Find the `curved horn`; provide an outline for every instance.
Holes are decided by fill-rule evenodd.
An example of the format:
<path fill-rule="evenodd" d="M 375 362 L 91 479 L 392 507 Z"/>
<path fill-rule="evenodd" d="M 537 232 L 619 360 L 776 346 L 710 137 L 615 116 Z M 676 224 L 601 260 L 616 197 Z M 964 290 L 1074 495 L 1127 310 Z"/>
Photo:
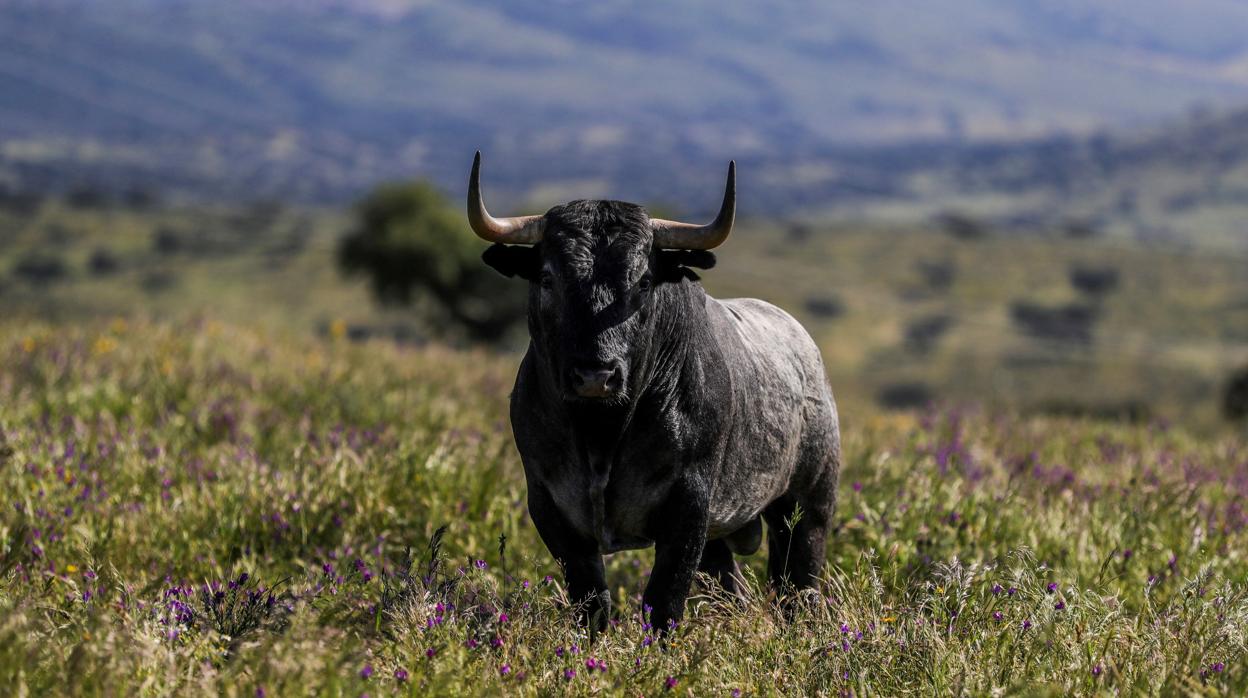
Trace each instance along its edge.
<path fill-rule="evenodd" d="M 488 212 L 481 197 L 480 178 L 481 152 L 477 151 L 473 162 L 467 196 L 467 216 L 472 229 L 478 236 L 487 241 L 495 243 L 532 245 L 541 241 L 545 224 L 544 216 L 536 215 L 501 218 L 494 218 Z"/>
<path fill-rule="evenodd" d="M 731 232 L 735 218 L 736 183 L 735 178 L 735 161 L 731 161 L 729 166 L 724 197 L 719 212 L 714 220 L 705 226 L 661 219 L 651 219 L 654 237 L 654 244 L 658 247 L 664 249 L 709 250 L 723 243 Z"/>

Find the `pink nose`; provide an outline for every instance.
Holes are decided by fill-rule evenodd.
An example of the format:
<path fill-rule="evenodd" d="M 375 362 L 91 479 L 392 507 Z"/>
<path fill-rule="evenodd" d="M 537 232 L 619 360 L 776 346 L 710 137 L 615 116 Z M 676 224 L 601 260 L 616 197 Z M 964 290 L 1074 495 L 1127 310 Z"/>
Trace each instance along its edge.
<path fill-rule="evenodd" d="M 622 373 L 617 366 L 609 368 L 597 368 L 589 369 L 577 368 L 573 370 L 572 386 L 578 396 L 593 398 L 603 398 L 612 396 L 620 392 L 623 385 Z"/>

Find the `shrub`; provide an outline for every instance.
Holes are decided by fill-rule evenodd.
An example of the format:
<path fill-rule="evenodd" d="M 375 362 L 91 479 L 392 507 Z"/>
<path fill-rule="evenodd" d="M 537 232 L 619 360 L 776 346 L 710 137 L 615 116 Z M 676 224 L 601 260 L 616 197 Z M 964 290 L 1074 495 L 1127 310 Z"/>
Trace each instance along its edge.
<path fill-rule="evenodd" d="M 1011 305 L 1011 318 L 1022 333 L 1037 339 L 1065 342 L 1081 345 L 1088 345 L 1092 343 L 1094 326 L 1099 314 L 1098 309 L 1094 306 L 1078 303 L 1072 303 L 1055 306 L 1046 306 L 1029 301 L 1017 301 Z"/>
<path fill-rule="evenodd" d="M 20 279 L 33 284 L 43 285 L 60 281 L 69 275 L 69 269 L 63 258 L 57 254 L 45 251 L 32 251 L 19 258 L 13 268 L 13 274 Z"/>
<path fill-rule="evenodd" d="M 809 314 L 819 319 L 831 319 L 836 318 L 844 314 L 846 308 L 844 303 L 838 296 L 831 294 L 824 294 L 809 297 L 805 300 L 804 307 Z"/>
<path fill-rule="evenodd" d="M 524 319 L 524 290 L 482 263 L 479 257 L 486 246 L 470 231 L 462 214 L 448 205 L 444 197 L 428 182 L 383 185 L 355 206 L 357 227 L 343 239 L 339 249 L 339 264 L 346 273 L 367 275 L 376 298 L 384 304 L 409 304 L 419 292 L 434 300 L 447 323 L 461 329 L 472 339 L 496 343 Z"/>
<path fill-rule="evenodd" d="M 107 276 L 115 273 L 121 268 L 121 262 L 114 252 L 102 247 L 94 249 L 87 261 L 88 269 L 92 275 L 99 276 Z"/>
<path fill-rule="evenodd" d="M 906 348 L 917 354 L 925 355 L 931 352 L 939 341 L 947 332 L 953 324 L 953 318 L 945 314 L 937 314 L 918 318 L 912 321 L 906 326 L 904 340 Z"/>
<path fill-rule="evenodd" d="M 1093 266 L 1073 265 L 1069 271 L 1069 281 L 1074 288 L 1087 296 L 1098 299 L 1114 291 L 1119 286 L 1119 272 L 1116 268 L 1107 266 Z"/>
<path fill-rule="evenodd" d="M 1248 421 L 1248 366 L 1245 366 L 1231 376 L 1226 385 L 1223 396 L 1223 413 L 1228 420 L 1237 422 Z"/>

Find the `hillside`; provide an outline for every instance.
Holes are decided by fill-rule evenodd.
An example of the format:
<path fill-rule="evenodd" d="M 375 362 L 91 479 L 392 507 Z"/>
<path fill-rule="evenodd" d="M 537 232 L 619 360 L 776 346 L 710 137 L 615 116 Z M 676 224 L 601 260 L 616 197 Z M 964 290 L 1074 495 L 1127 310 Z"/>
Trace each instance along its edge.
<path fill-rule="evenodd" d="M 881 197 L 905 203 L 932 190 L 914 188 L 914 171 L 945 180 L 943 165 L 979 156 L 961 144 L 1026 140 L 1154 124 L 1198 103 L 1219 110 L 1248 100 L 1248 8 L 1223 0 L 1099 4 L 966 1 L 948 4 L 796 2 L 781 7 L 694 2 L 638 8 L 631 3 L 408 2 L 401 0 L 323 0 L 319 2 L 8 0 L 0 1 L 0 182 L 11 188 L 64 190 L 86 182 L 118 189 L 155 188 L 174 195 L 296 198 L 306 201 L 343 201 L 379 180 L 421 174 L 458 191 L 472 150 L 487 151 L 492 192 L 500 205 L 599 195 L 666 203 L 695 213 L 714 204 L 719 170 L 730 156 L 743 162 L 743 204 L 756 214 L 789 215 Z M 1001 171 L 966 165 L 954 169 L 954 179 L 995 179 Z M 1046 169 L 1025 188 L 1075 175 Z"/>
<path fill-rule="evenodd" d="M 782 226 L 747 218 L 718 252 L 718 266 L 701 274 L 709 291 L 719 297 L 758 296 L 791 311 L 809 328 L 822 349 L 839 400 L 852 410 L 922 406 L 932 399 L 1043 413 L 1083 413 L 1115 418 L 1170 420 L 1204 432 L 1222 429 L 1219 400 L 1229 373 L 1248 363 L 1248 259 L 1223 252 L 1159 245 L 1124 245 L 1111 239 L 1050 234 L 1024 236 L 982 231 L 976 238 L 956 237 L 929 226 L 793 224 Z M 0 208 L 0 315 L 71 323 L 120 317 L 186 321 L 208 318 L 263 327 L 283 334 L 337 336 L 359 341 L 382 336 L 410 346 L 436 338 L 437 317 L 420 298 L 414 308 L 380 308 L 371 300 L 366 279 L 341 277 L 335 262 L 336 243 L 354 221 L 340 211 L 291 207 L 93 207 L 53 198 L 31 213 Z M 519 352 L 525 342 L 521 322 L 504 351 Z"/>

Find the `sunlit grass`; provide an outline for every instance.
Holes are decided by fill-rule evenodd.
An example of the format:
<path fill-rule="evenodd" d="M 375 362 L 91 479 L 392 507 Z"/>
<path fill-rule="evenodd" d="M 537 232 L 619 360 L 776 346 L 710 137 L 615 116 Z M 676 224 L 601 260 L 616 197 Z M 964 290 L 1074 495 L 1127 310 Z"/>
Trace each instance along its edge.
<path fill-rule="evenodd" d="M 749 560 L 750 598 L 743 605 L 702 590 L 670 643 L 659 643 L 638 615 L 652 552 L 623 553 L 609 559 L 608 572 L 621 612 L 609 632 L 591 640 L 573 626 L 556 569 L 526 516 L 523 476 L 504 416 L 515 360 L 478 353 L 283 338 L 209 321 L 166 324 L 116 320 L 71 328 L 11 322 L 0 326 L 0 571 L 0 683 L 6 694 L 162 695 L 167 694 L 297 695 L 562 693 L 746 695 L 1069 693 L 1242 693 L 1245 689 L 1248 448 L 1234 439 L 1204 440 L 1158 425 L 1120 426 L 943 407 L 915 416 L 847 413 L 840 507 L 825 584 L 786 621 L 762 581 L 762 554 Z"/>

